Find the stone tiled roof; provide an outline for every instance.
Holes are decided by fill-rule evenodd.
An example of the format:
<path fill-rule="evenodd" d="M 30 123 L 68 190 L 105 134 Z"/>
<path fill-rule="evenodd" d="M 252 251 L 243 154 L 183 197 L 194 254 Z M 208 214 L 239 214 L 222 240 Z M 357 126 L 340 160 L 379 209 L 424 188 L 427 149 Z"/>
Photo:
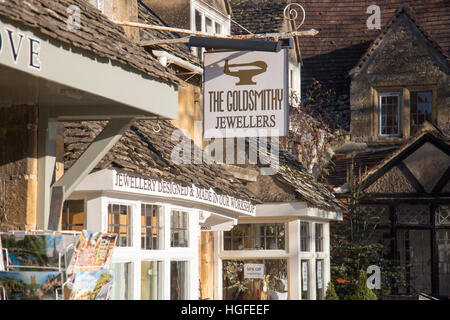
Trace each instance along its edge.
<path fill-rule="evenodd" d="M 324 178 L 331 187 L 338 187 L 344 185 L 347 181 L 347 172 L 351 167 L 353 162 L 354 173 L 358 175 L 361 169 L 361 174 L 363 174 L 375 167 L 398 148 L 388 148 L 388 149 L 368 151 L 366 152 L 360 152 L 355 154 L 337 153 L 332 158 L 331 162 L 330 175 Z"/>
<path fill-rule="evenodd" d="M 335 211 L 340 212 L 347 209 L 337 200 L 331 191 L 323 184 L 317 181 L 313 175 L 309 173 L 303 165 L 293 156 L 289 153 L 281 149 L 279 151 L 279 159 L 273 159 L 277 155 L 270 152 L 259 152 L 260 162 L 263 163 L 278 163 L 277 171 L 275 175 L 275 179 L 285 185 L 290 189 L 297 193 L 297 198 L 307 202 L 310 207 L 314 207 L 330 211 Z M 251 152 L 257 152 L 255 149 L 258 143 L 250 143 Z"/>
<path fill-rule="evenodd" d="M 202 152 L 190 139 L 186 138 L 192 149 L 189 164 L 173 162 L 171 155 L 176 145 L 179 145 L 181 140 L 172 141 L 171 137 L 176 128 L 168 121 L 158 121 L 161 129 L 158 133 L 152 129 L 157 126 L 156 121 L 142 120 L 134 123 L 123 135 L 110 151 L 98 164 L 93 171 L 95 171 L 113 167 L 120 171 L 130 172 L 145 177 L 156 179 L 163 179 L 187 186 L 195 185 L 202 188 L 212 188 L 216 193 L 229 195 L 240 199 L 259 203 L 258 198 L 240 182 L 219 165 L 202 163 L 194 164 L 194 152 L 198 155 Z M 64 138 L 64 160 L 65 170 L 68 170 L 105 126 L 107 122 L 92 121 L 65 123 Z"/>
<path fill-rule="evenodd" d="M 170 73 L 151 55 L 138 45 L 126 38 L 123 28 L 113 23 L 97 9 L 84 0 L 9 0 L 0 2 L 0 16 L 22 24 L 56 40 L 69 45 L 92 53 L 97 56 L 105 58 L 157 79 L 179 84 L 183 81 Z M 80 8 L 81 18 L 81 28 L 72 30 L 67 27 L 67 23 L 69 16 L 68 9 L 72 4 Z"/>
<path fill-rule="evenodd" d="M 291 1 L 285 0 L 230 0 L 230 4 L 232 11 L 232 18 L 237 22 L 253 33 L 271 33 L 280 31 L 284 21 L 283 14 L 284 7 Z M 232 34 L 246 34 L 247 32 L 235 24 L 232 23 Z"/>
<path fill-rule="evenodd" d="M 201 63 L 196 56 L 192 55 L 187 45 L 179 44 L 166 44 L 165 45 L 151 46 L 159 50 L 163 50 L 184 60 L 197 66 L 201 66 Z M 138 16 L 139 22 L 147 24 L 158 25 L 167 25 L 159 18 L 140 0 L 138 3 Z M 171 32 L 147 29 L 141 28 L 140 33 L 141 40 L 173 39 L 182 37 L 179 34 Z"/>
<path fill-rule="evenodd" d="M 348 74 L 366 52 L 373 40 L 379 36 L 385 26 L 390 23 L 400 7 L 405 4 L 410 7 L 416 24 L 442 49 L 442 54 L 448 58 L 450 54 L 450 7 L 448 0 L 343 0 L 337 2 L 326 0 L 317 0 L 313 1 L 297 1 L 304 6 L 307 16 L 304 24 L 300 29 L 307 30 L 313 27 L 320 32 L 316 37 L 300 37 L 300 44 L 303 62 L 302 75 L 302 87 L 306 88 L 315 78 L 324 83 L 330 88 L 334 88 L 338 94 L 348 94 L 349 82 Z M 381 10 L 381 30 L 367 28 L 366 21 L 371 14 L 367 14 L 367 8 L 371 5 L 378 5 Z"/>

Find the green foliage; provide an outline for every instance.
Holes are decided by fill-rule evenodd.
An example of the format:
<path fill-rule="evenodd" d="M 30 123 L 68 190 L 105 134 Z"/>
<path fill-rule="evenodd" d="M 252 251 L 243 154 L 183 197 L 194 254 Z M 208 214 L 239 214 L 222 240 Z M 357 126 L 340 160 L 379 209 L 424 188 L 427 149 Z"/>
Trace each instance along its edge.
<path fill-rule="evenodd" d="M 378 243 L 374 243 L 371 239 L 380 223 L 380 217 L 361 209 L 360 202 L 365 197 L 360 178 L 362 175 L 361 169 L 357 175 L 352 164 L 347 174 L 347 183 L 349 190 L 347 207 L 348 211 L 344 213 L 343 221 L 332 224 L 331 240 L 331 266 L 332 280 L 335 285 L 335 289 L 338 296 L 341 300 L 353 299 L 357 290 L 361 270 L 366 270 L 371 264 L 380 267 L 381 273 L 381 289 L 374 289 L 373 293 L 379 297 L 383 294 L 387 294 L 392 293 L 392 290 L 403 285 L 403 274 L 400 267 L 396 266 L 393 260 L 388 260 L 384 258 L 382 253 L 383 245 Z"/>
<path fill-rule="evenodd" d="M 339 300 L 339 298 L 336 293 L 334 286 L 332 282 L 329 282 L 328 287 L 326 293 L 325 300 Z"/>
<path fill-rule="evenodd" d="M 360 270 L 359 275 L 359 279 L 356 288 L 356 290 L 352 297 L 352 300 L 377 300 L 377 296 L 372 290 L 368 288 L 367 283 L 367 276 L 365 271 L 364 270 Z"/>

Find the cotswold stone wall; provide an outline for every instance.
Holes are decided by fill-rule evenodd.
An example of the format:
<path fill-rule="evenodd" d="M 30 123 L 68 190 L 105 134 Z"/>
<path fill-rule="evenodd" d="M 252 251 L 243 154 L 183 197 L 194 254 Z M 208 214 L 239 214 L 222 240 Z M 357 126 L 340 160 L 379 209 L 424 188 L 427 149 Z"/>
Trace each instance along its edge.
<path fill-rule="evenodd" d="M 0 231 L 32 229 L 35 228 L 36 210 L 37 174 L 37 125 L 38 114 L 37 107 L 31 106 L 14 106 L 0 108 Z"/>
<path fill-rule="evenodd" d="M 433 108 L 432 123 L 448 134 L 450 123 L 449 119 L 450 99 L 449 81 L 450 81 L 448 66 L 444 59 L 408 17 L 404 15 L 397 20 L 377 44 L 376 40 L 374 49 L 353 77 L 350 90 L 351 96 L 350 100 L 351 108 L 351 136 L 353 141 L 360 142 L 400 142 L 400 138 L 378 138 L 378 92 L 400 92 L 402 97 L 401 106 L 402 113 L 401 120 L 401 133 L 402 137 L 410 136 L 409 124 L 410 120 L 409 115 L 410 111 L 409 94 L 412 90 L 423 91 L 433 91 Z"/>

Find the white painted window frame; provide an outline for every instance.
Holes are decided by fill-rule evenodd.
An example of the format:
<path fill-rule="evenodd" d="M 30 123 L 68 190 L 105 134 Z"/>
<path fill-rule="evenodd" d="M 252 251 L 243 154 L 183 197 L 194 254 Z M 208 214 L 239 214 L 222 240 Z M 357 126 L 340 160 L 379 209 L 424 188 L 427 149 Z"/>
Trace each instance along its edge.
<path fill-rule="evenodd" d="M 378 135 L 381 137 L 400 137 L 402 133 L 401 131 L 402 129 L 401 108 L 402 104 L 402 93 L 400 92 L 380 92 L 378 95 L 378 123 L 379 121 L 378 130 Z M 398 133 L 396 134 L 382 134 L 382 97 L 390 97 L 392 96 L 397 96 L 398 98 L 398 115 L 397 113 L 398 119 L 398 123 L 397 127 L 398 129 Z"/>
<path fill-rule="evenodd" d="M 162 275 L 163 279 L 162 296 L 162 300 L 170 300 L 170 261 L 186 261 L 188 278 L 186 276 L 187 295 L 187 299 L 192 300 L 198 299 L 198 281 L 199 277 L 198 270 L 199 261 L 198 252 L 198 237 L 200 236 L 199 215 L 199 210 L 194 208 L 190 208 L 159 201 L 150 201 L 145 197 L 140 196 L 136 199 L 131 200 L 126 196 L 123 198 L 117 195 L 112 196 L 103 194 L 86 198 L 86 215 L 88 217 L 85 229 L 106 232 L 108 227 L 108 204 L 114 204 L 131 205 L 132 217 L 132 246 L 126 247 L 115 247 L 110 263 L 131 263 L 129 290 L 130 299 L 137 300 L 141 300 L 141 261 L 161 261 L 163 266 Z M 149 204 L 162 206 L 164 211 L 163 217 L 164 221 L 163 249 L 149 250 L 141 249 L 140 235 L 141 231 L 141 204 Z M 185 248 L 175 247 L 170 247 L 170 210 L 180 210 L 188 213 L 189 237 L 189 246 Z M 101 212 L 101 214 L 94 214 L 97 212 Z"/>
<path fill-rule="evenodd" d="M 200 2 L 195 0 L 190 0 L 190 26 L 191 30 L 196 30 L 195 11 L 199 12 L 201 16 L 201 31 L 206 33 L 206 17 L 212 20 L 213 28 L 213 32 L 216 33 L 216 22 L 222 26 L 221 35 L 230 35 L 231 31 L 231 25 L 230 16 L 226 18 L 222 16 L 218 13 L 204 5 L 204 4 Z M 197 47 L 192 49 L 192 53 L 198 57 L 198 50 L 201 50 L 202 54 L 202 61 L 203 59 L 203 54 L 205 50 L 204 48 Z"/>

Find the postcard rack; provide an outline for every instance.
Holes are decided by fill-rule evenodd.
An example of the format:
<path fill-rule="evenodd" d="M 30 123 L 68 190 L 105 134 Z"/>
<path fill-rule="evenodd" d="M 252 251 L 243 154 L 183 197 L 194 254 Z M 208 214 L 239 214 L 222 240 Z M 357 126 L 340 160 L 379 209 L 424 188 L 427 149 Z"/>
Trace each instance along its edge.
<path fill-rule="evenodd" d="M 54 247 L 49 248 L 54 250 L 53 255 L 53 259 L 57 259 L 55 266 L 48 266 L 30 263 L 25 264 L 21 264 L 19 260 L 10 252 L 10 248 L 6 248 L 4 242 L 2 247 L 1 237 L 0 240 L 0 246 L 1 250 L 0 255 L 0 271 L 11 274 L 11 275 L 26 271 L 33 271 L 40 272 L 45 271 L 49 273 L 53 271 L 60 274 L 61 278 L 61 287 L 56 287 L 54 296 L 57 301 L 64 296 L 64 286 L 67 268 L 74 251 L 77 239 L 81 232 L 77 231 L 56 231 L 35 230 L 31 231 L 15 231 L 1 232 L 0 236 L 14 236 L 14 239 L 25 239 L 26 236 L 64 236 L 64 239 L 59 246 L 60 251 L 56 249 L 56 244 L 54 243 Z M 4 286 L 0 286 L 0 300 L 8 300 L 7 291 Z M 29 259 L 28 262 L 40 254 L 42 254 L 34 247 L 28 250 L 36 249 L 36 255 Z M 46 246 L 45 250 L 50 250 Z"/>

